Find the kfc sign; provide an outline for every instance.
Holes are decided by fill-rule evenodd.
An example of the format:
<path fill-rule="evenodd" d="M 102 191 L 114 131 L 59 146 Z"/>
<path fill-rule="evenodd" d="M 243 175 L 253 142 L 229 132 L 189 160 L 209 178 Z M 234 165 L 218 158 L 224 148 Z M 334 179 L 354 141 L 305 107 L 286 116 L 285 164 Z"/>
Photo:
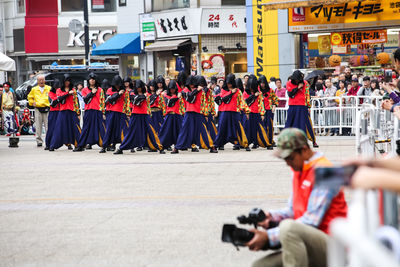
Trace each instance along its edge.
<path fill-rule="evenodd" d="M 108 37 L 110 37 L 117 32 L 115 31 L 117 30 L 113 30 L 107 29 L 109 30 L 90 30 L 89 33 L 89 46 L 91 46 L 94 41 L 99 45 L 105 42 L 106 35 Z M 84 31 L 82 31 L 77 34 L 73 33 L 74 32 L 69 32 L 69 37 L 67 45 L 67 47 L 84 47 L 84 40 L 83 35 L 84 37 Z"/>

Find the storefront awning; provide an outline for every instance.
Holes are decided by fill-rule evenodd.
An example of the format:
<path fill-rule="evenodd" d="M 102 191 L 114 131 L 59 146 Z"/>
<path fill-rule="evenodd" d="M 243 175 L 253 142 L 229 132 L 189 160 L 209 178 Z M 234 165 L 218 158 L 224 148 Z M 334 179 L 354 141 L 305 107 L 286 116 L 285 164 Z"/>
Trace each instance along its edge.
<path fill-rule="evenodd" d="M 140 33 L 128 33 L 124 34 L 118 34 L 108 40 L 104 43 L 92 50 L 92 55 L 108 55 L 131 54 L 139 54 L 141 49 L 140 48 Z"/>
<path fill-rule="evenodd" d="M 263 5 L 265 10 L 287 9 L 289 8 L 306 7 L 324 5 L 334 5 L 346 3 L 351 2 L 357 2 L 354 0 L 272 0 L 269 2 L 261 4 Z"/>
<path fill-rule="evenodd" d="M 174 50 L 178 49 L 178 47 L 184 44 L 190 40 L 191 39 L 179 39 L 177 40 L 171 40 L 161 41 L 157 41 L 145 47 L 145 51 L 147 52 L 152 51 L 167 51 Z"/>
<path fill-rule="evenodd" d="M 0 71 L 16 71 L 16 68 L 15 61 L 4 54 L 2 53 L 0 53 Z"/>

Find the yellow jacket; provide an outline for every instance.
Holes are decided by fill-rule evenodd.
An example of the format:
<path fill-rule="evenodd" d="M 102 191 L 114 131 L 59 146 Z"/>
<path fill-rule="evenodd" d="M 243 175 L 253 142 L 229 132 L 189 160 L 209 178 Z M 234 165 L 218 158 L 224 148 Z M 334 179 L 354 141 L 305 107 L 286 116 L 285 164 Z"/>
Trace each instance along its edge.
<path fill-rule="evenodd" d="M 27 97 L 30 105 L 32 106 L 34 102 L 36 102 L 36 106 L 37 108 L 42 107 L 49 107 L 50 105 L 48 97 L 49 92 L 51 88 L 50 86 L 46 85 L 45 86 L 42 94 L 39 87 L 40 86 L 37 86 L 33 87 Z"/>

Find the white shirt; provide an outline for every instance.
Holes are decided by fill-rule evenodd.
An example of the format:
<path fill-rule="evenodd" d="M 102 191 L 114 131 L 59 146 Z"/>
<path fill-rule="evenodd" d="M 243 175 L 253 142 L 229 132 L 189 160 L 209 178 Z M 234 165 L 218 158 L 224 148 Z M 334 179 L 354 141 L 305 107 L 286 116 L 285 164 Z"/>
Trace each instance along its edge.
<path fill-rule="evenodd" d="M 39 88 L 41 92 L 42 94 L 43 92 L 45 88 L 46 87 L 40 87 L 39 85 Z"/>

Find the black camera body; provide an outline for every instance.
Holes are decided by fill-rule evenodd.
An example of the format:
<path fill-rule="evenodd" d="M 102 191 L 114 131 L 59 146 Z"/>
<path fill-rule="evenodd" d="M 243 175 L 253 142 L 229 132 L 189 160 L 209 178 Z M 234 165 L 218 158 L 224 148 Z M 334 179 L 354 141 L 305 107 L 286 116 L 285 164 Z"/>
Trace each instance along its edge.
<path fill-rule="evenodd" d="M 250 232 L 246 229 L 238 228 L 233 224 L 225 224 L 223 225 L 222 236 L 222 241 L 224 242 L 231 243 L 236 246 L 244 246 L 248 242 L 254 237 L 254 233 Z"/>
<path fill-rule="evenodd" d="M 400 139 L 398 140 L 396 140 L 396 144 L 397 146 L 396 151 L 397 155 L 399 155 L 400 157 Z"/>
<path fill-rule="evenodd" d="M 239 228 L 232 224 L 223 224 L 222 239 L 223 242 L 231 243 L 236 247 L 240 246 L 244 246 L 254 237 L 254 233 L 251 232 L 245 229 Z M 258 223 L 263 221 L 267 219 L 267 217 L 263 210 L 259 208 L 255 208 L 250 211 L 249 216 L 242 215 L 237 218 L 240 224 L 250 224 L 257 228 Z M 268 228 L 272 228 L 277 227 L 279 223 L 270 220 Z"/>

